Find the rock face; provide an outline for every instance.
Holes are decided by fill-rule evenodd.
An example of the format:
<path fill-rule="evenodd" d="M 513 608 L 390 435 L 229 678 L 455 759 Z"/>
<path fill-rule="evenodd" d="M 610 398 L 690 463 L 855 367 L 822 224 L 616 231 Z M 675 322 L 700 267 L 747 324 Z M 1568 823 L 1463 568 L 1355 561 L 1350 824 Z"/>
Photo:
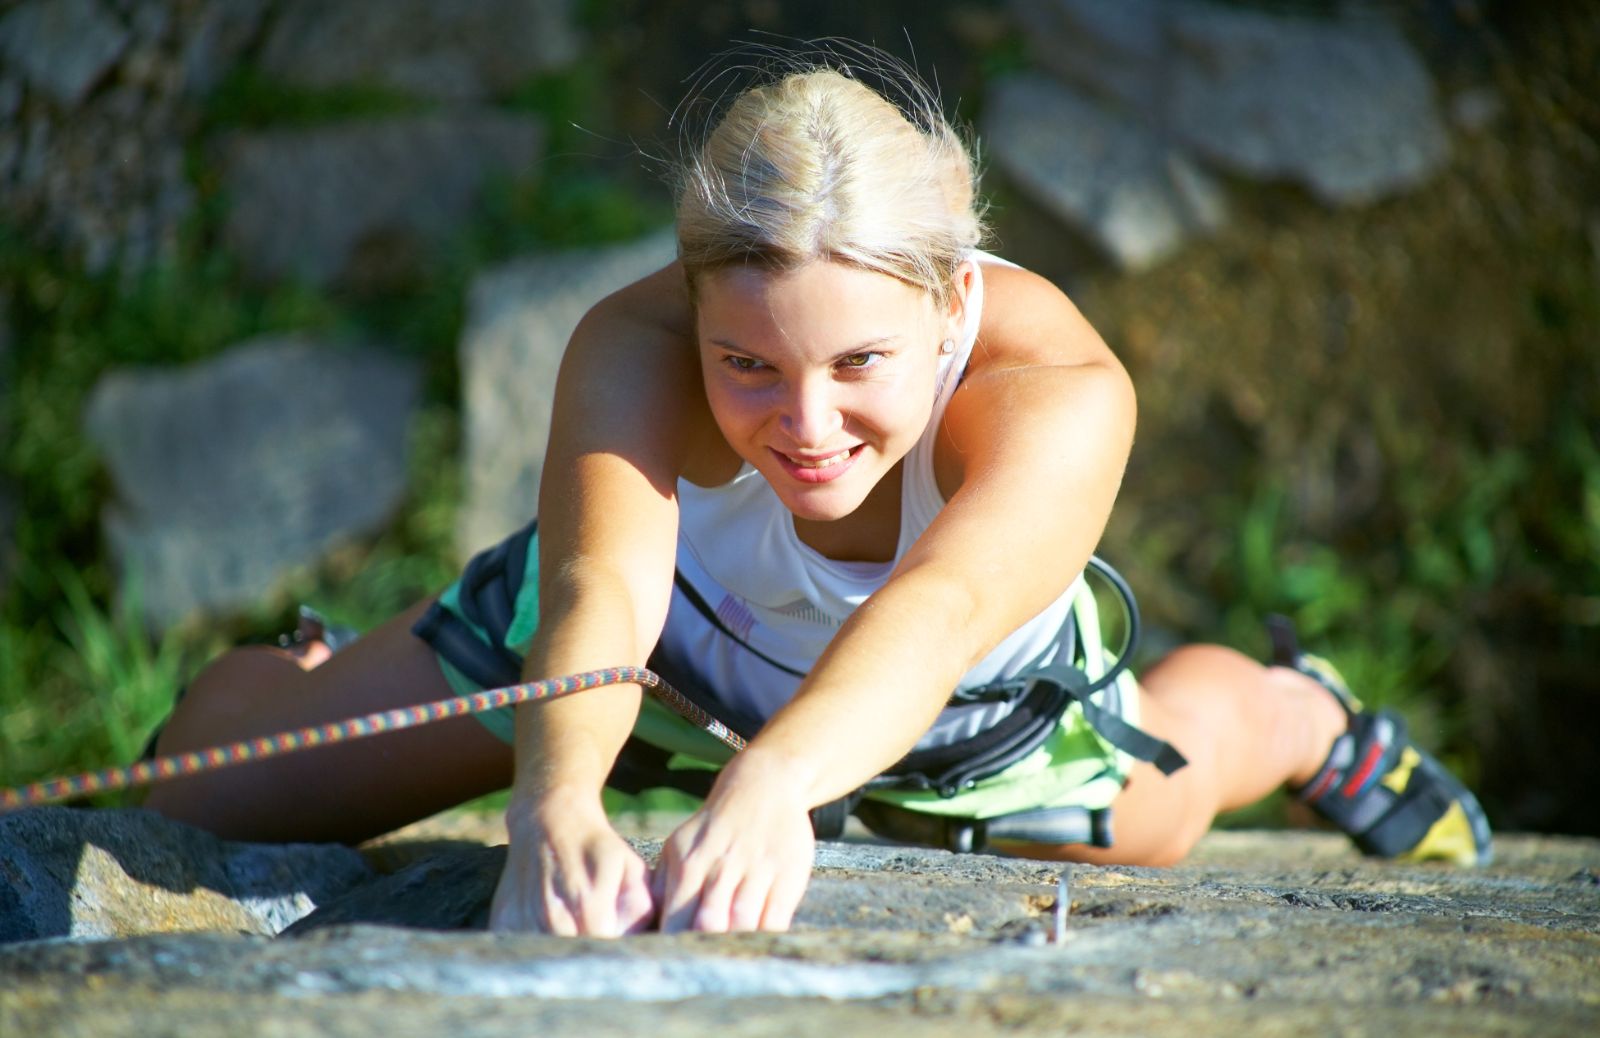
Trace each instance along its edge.
<path fill-rule="evenodd" d="M 1295 180 L 1332 205 L 1362 204 L 1415 187 L 1441 168 L 1449 156 L 1448 136 L 1435 104 L 1433 84 L 1420 57 L 1394 25 L 1376 13 L 1331 20 L 1248 11 L 1199 0 L 1129 0 L 1109 5 L 1092 0 L 1013 0 L 1012 11 L 1026 32 L 1034 60 L 1064 81 L 1102 98 L 1164 138 L 1233 173 L 1253 178 Z"/>
<path fill-rule="evenodd" d="M 1016 182 L 1065 221 L 1088 236 L 1124 269 L 1143 269 L 1168 256 L 1194 234 L 1218 229 L 1225 220 L 1225 204 L 1220 189 L 1178 150 L 1135 121 L 1100 106 L 1044 76 L 1023 73 L 998 82 L 992 89 L 983 124 L 984 136 L 998 165 Z"/>
<path fill-rule="evenodd" d="M 329 899 L 371 878 L 371 871 L 357 852 L 333 845 L 264 845 L 232 843 L 143 811 L 94 811 L 42 808 L 0 816 L 0 943 L 62 937 L 103 939 L 153 933 L 207 931 L 273 936 Z"/>
<path fill-rule="evenodd" d="M 1222 166 L 1250 177 L 1296 179 L 1329 204 L 1362 204 L 1415 187 L 1441 168 L 1449 154 L 1447 135 L 1435 105 L 1431 80 L 1419 56 L 1394 27 L 1376 19 L 1333 25 L 1209 7 L 1180 10 L 1171 23 L 1174 63 L 1168 125 L 1189 148 Z"/>
<path fill-rule="evenodd" d="M 191 128 L 194 114 L 187 106 L 178 53 L 193 44 L 203 15 L 194 5 L 161 0 L 130 4 L 75 0 L 32 0 L 14 6 L 0 19 L 0 215 L 30 239 L 66 250 L 92 271 L 120 263 L 133 270 L 175 253 L 181 225 L 192 212 L 195 193 L 184 171 L 184 134 Z M 247 41 L 236 36 L 215 39 L 209 51 L 221 65 L 231 61 Z M 237 8 L 243 0 L 224 0 L 205 9 Z"/>
<path fill-rule="evenodd" d="M 284 82 L 307 88 L 381 84 L 413 95 L 447 101 L 476 100 L 508 92 L 535 75 L 574 61 L 581 41 L 571 23 L 570 3 L 563 0 L 483 0 L 470 4 L 443 4 L 428 0 L 288 0 L 263 46 L 261 60 L 264 71 Z"/>
<path fill-rule="evenodd" d="M 475 280 L 470 294 L 468 318 L 458 354 L 462 372 L 466 486 L 465 499 L 458 522 L 458 542 L 465 557 L 523 526 L 536 512 L 557 369 L 571 333 L 587 309 L 609 293 L 669 263 L 675 254 L 674 237 L 665 232 L 630 244 L 530 258 L 484 273 Z"/>
<path fill-rule="evenodd" d="M 490 179 L 524 174 L 538 155 L 543 135 L 540 122 L 527 117 L 487 112 L 345 123 L 307 130 L 282 130 L 238 135 L 225 146 L 225 190 L 232 203 L 224 234 L 254 276 L 264 279 L 298 277 L 317 283 L 331 282 L 357 261 L 394 266 L 396 252 L 419 255 L 456 233 Z"/>
<path fill-rule="evenodd" d="M 641 936 L 617 941 L 418 931 L 476 920 L 445 917 L 486 898 L 500 851 L 474 847 L 416 864 L 322 908 L 275 940 L 230 933 L 165 935 L 92 943 L 26 943 L 0 948 L 0 1024 L 29 1035 L 144 1032 L 195 1035 L 316 1032 L 384 1036 L 569 1034 L 756 1035 L 826 1031 L 882 1035 L 1117 1034 L 1204 1038 L 1242 1033 L 1421 1033 L 1528 1035 L 1589 1033 L 1600 1016 L 1600 843 L 1505 837 L 1495 867 L 1474 872 L 1367 862 L 1334 835 L 1213 833 L 1185 866 L 1170 870 L 1073 866 L 1063 940 L 1052 941 L 1060 865 L 880 846 L 819 845 L 814 879 L 791 934 Z"/>
<path fill-rule="evenodd" d="M 151 624 L 170 626 L 196 610 L 231 609 L 259 600 L 289 568 L 313 562 L 336 541 L 370 531 L 388 518 L 404 496 L 406 431 L 420 383 L 415 365 L 371 349 L 349 349 L 294 337 L 260 339 L 238 345 L 214 360 L 182 370 L 133 370 L 110 373 L 97 385 L 87 408 L 87 430 L 106 462 L 118 495 L 103 521 L 125 581 L 134 581 Z"/>
<path fill-rule="evenodd" d="M 272 0 L 213 0 L 201 7 L 191 32 L 186 35 L 178 56 L 181 80 L 185 94 L 192 97 L 203 97 L 219 84 L 232 68 L 235 60 L 256 40 Z"/>
<path fill-rule="evenodd" d="M 0 20 L 0 56 L 19 70 L 28 86 L 47 95 L 58 104 L 69 107 L 78 103 L 115 63 L 130 42 L 130 32 L 95 0 L 33 0 L 17 5 Z"/>

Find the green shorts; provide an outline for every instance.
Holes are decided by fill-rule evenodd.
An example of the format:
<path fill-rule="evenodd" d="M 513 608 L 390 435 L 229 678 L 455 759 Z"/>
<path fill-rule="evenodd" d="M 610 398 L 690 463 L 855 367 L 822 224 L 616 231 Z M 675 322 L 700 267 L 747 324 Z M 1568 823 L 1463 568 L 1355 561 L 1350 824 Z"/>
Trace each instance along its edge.
<path fill-rule="evenodd" d="M 1052 733 L 1032 753 L 1003 770 L 948 798 L 933 790 L 872 789 L 867 798 L 932 815 L 980 819 L 1042 808 L 1065 807 L 1106 808 L 1121 790 L 1136 760 L 1112 745 L 1086 722 L 1081 706 L 1075 702 L 1066 709 Z M 458 695 L 472 695 L 495 683 L 512 684 L 519 680 L 520 661 L 530 646 L 538 621 L 538 570 L 536 533 L 531 526 L 506 542 L 524 537 L 523 550 L 506 553 L 504 544 L 473 559 L 464 575 L 441 594 L 433 610 L 449 613 L 485 645 L 494 647 L 508 662 L 501 673 L 469 675 L 428 632 L 434 611 L 417 624 L 416 632 L 434 645 L 443 676 Z M 646 696 L 633 735 L 672 754 L 672 768 L 715 769 L 728 761 L 732 750 L 652 697 Z M 1093 592 L 1083 583 L 1073 607 L 1078 622 L 1079 646 L 1091 648 L 1096 658 L 1077 661 L 1091 682 L 1106 672 L 1112 662 L 1103 646 Z M 504 634 L 497 637 L 484 622 L 486 610 L 464 608 L 464 596 L 483 594 L 485 558 L 497 550 L 502 571 L 509 565 L 518 571 L 502 573 L 496 606 Z M 1102 705 L 1115 696 L 1122 719 L 1137 727 L 1139 719 L 1139 686 L 1129 671 L 1122 671 L 1111 688 L 1096 694 Z M 513 741 L 513 707 L 474 715 L 491 732 L 509 744 Z"/>

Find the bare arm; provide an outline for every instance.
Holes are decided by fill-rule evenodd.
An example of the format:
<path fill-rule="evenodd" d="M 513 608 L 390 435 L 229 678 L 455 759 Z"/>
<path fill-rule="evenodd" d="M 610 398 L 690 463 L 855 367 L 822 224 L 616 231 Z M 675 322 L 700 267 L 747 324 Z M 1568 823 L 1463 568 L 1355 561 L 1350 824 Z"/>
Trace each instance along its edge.
<path fill-rule="evenodd" d="M 791 783 L 803 783 L 813 806 L 851 791 L 898 760 L 934 720 L 958 679 L 1010 634 L 1060 596 L 1086 563 L 1108 520 L 1132 443 L 1136 408 L 1132 386 L 1119 362 L 1063 294 L 1036 275 L 1007 268 L 988 271 L 989 297 L 973 367 L 947 411 L 944 427 L 960 486 L 881 589 L 851 617 L 817 665 L 805 687 L 750 749 L 779 760 Z"/>
<path fill-rule="evenodd" d="M 663 626 L 671 590 L 677 519 L 674 485 L 690 441 L 695 403 L 701 396 L 695 362 L 681 331 L 686 312 L 679 273 L 670 268 L 603 301 L 580 322 L 560 368 L 540 509 L 540 622 L 524 668 L 528 677 L 537 678 L 627 664 L 643 665 Z M 513 851 L 492 912 L 496 927 L 552 929 L 558 932 L 610 933 L 647 924 L 653 911 L 641 865 L 610 828 L 601 806 L 601 788 L 639 712 L 639 687 L 619 685 L 517 711 L 516 772 L 507 820 Z"/>
<path fill-rule="evenodd" d="M 1006 637 L 1062 594 L 1086 562 L 1106 524 L 1131 445 L 1136 411 L 1131 384 L 1108 348 L 1059 290 L 1027 272 L 990 268 L 982 333 L 971 365 L 945 416 L 939 473 L 955 491 L 937 518 L 907 553 L 889 579 L 844 625 L 795 697 L 724 771 L 694 830 L 669 842 L 672 892 L 663 908 L 669 925 L 714 928 L 785 925 L 804 885 L 791 864 L 773 859 L 804 853 L 804 811 L 853 790 L 903 756 L 936 717 L 958 679 Z M 756 848 L 743 834 L 752 832 L 779 851 Z"/>

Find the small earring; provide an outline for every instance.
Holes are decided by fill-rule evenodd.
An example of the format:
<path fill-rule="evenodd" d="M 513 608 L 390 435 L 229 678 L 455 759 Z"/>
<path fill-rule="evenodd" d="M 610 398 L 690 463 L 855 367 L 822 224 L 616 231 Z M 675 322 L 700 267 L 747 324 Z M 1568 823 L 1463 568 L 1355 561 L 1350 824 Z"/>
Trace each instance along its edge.
<path fill-rule="evenodd" d="M 953 339 L 947 338 L 940 344 L 939 351 L 940 355 L 948 355 L 953 353 L 955 349 L 955 343 Z"/>

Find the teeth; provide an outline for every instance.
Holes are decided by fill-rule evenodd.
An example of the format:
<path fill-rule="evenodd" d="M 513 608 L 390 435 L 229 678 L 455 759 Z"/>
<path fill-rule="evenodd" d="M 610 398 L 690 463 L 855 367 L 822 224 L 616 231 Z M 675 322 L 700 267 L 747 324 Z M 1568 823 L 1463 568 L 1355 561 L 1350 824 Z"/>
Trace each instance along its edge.
<path fill-rule="evenodd" d="M 808 460 L 788 456 L 793 463 L 801 467 L 817 469 L 828 467 L 842 462 L 850 453 L 850 448 L 833 455 L 819 460 Z"/>

